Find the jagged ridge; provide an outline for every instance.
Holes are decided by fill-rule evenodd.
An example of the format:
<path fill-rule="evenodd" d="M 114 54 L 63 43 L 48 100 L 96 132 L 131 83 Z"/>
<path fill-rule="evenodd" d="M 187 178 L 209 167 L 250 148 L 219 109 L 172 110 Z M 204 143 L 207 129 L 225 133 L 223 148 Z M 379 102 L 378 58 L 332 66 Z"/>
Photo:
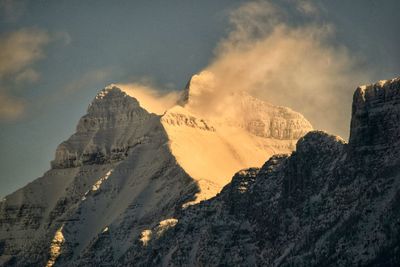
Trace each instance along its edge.
<path fill-rule="evenodd" d="M 225 187 L 217 197 L 188 208 L 177 218 L 179 222 L 162 236 L 153 238 L 144 246 L 138 241 L 119 262 L 121 266 L 131 262 L 141 266 L 330 266 L 398 266 L 400 262 L 400 147 L 398 142 L 400 105 L 397 97 L 400 90 L 399 78 L 356 89 L 354 97 L 350 143 L 346 144 L 342 139 L 319 131 L 309 133 L 298 141 L 295 152 L 290 155 L 277 155 L 268 160 L 262 168 L 243 170 L 234 176 L 232 182 Z"/>

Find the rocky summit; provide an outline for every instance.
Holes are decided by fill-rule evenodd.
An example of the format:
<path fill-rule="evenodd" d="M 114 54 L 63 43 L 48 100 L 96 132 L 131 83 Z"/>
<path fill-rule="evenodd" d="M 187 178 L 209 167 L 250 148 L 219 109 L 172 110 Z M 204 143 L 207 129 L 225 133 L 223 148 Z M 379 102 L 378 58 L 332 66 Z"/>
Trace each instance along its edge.
<path fill-rule="evenodd" d="M 145 254 L 140 261 L 130 261 L 131 249 L 137 246 L 142 252 L 152 247 L 152 243 L 179 224 L 178 217 L 192 205 L 215 196 L 229 181 L 234 173 L 240 169 L 259 165 L 275 153 L 288 153 L 293 150 L 298 139 L 312 129 L 311 124 L 300 114 L 287 108 L 277 107 L 249 96 L 232 98 L 236 102 L 234 114 L 245 112 L 252 116 L 239 118 L 232 116 L 221 119 L 202 115 L 190 109 L 187 102 L 196 96 L 190 95 L 190 86 L 183 92 L 189 96 L 160 116 L 142 108 L 136 96 L 111 84 L 99 92 L 78 124 L 74 134 L 58 146 L 49 171 L 29 184 L 4 198 L 0 203 L 0 266 L 106 266 L 147 264 Z"/>

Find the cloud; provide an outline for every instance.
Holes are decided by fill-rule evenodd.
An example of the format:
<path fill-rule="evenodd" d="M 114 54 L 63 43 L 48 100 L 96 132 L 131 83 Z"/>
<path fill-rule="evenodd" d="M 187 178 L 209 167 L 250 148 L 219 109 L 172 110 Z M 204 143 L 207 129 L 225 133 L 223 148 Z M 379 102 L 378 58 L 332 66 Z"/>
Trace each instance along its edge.
<path fill-rule="evenodd" d="M 15 119 L 23 114 L 25 103 L 27 102 L 12 95 L 23 84 L 35 82 L 40 78 L 39 73 L 32 67 L 35 62 L 44 57 L 44 47 L 49 43 L 51 39 L 47 33 L 39 29 L 32 28 L 30 29 L 23 29 L 5 34 L 0 37 L 0 117 L 1 120 L 10 119 Z"/>
<path fill-rule="evenodd" d="M 318 15 L 319 13 L 318 7 L 310 0 L 296 0 L 291 2 L 296 2 L 293 4 L 295 4 L 298 11 L 305 15 L 312 16 Z"/>
<path fill-rule="evenodd" d="M 72 38 L 68 32 L 62 31 L 58 31 L 52 34 L 52 39 L 58 41 L 59 41 L 66 46 L 70 44 L 72 42 Z"/>
<path fill-rule="evenodd" d="M 38 81 L 40 77 L 40 75 L 36 70 L 29 68 L 27 69 L 26 69 L 17 74 L 15 78 L 15 82 L 19 84 L 29 82 L 29 83 Z"/>
<path fill-rule="evenodd" d="M 324 23 L 308 22 L 296 26 L 288 21 L 289 17 L 284 9 L 280 6 L 267 1 L 255 1 L 246 3 L 232 12 L 230 18 L 232 30 L 225 39 L 221 40 L 215 51 L 215 57 L 211 62 L 196 78 L 198 84 L 204 83 L 199 87 L 208 89 L 197 92 L 192 107 L 200 112 L 219 112 L 226 109 L 224 98 L 235 92 L 245 91 L 274 104 L 288 106 L 301 113 L 310 120 L 315 128 L 329 131 L 346 137 L 348 133 L 351 103 L 351 96 L 357 84 L 367 80 L 367 73 L 363 73 L 357 64 L 357 60 L 353 58 L 345 47 L 334 44 L 335 30 L 332 25 Z M 295 8 L 299 14 L 317 12 L 314 6 L 310 6 L 303 0 L 302 11 L 298 12 L 299 5 Z"/>
<path fill-rule="evenodd" d="M 49 35 L 44 31 L 37 29 L 23 29 L 18 31 L 12 32 L 0 37 L 0 78 L 2 78 L 6 75 L 14 74 L 36 61 L 44 57 L 43 48 L 50 40 Z"/>
<path fill-rule="evenodd" d="M 15 98 L 4 93 L 0 91 L 0 120 L 5 121 L 12 120 L 18 118 L 23 114 L 25 107 L 25 103 L 23 100 Z"/>
<path fill-rule="evenodd" d="M 175 105 L 176 105 L 182 94 L 176 91 L 166 92 L 162 93 L 161 91 L 156 89 L 152 86 L 138 83 L 126 83 L 124 84 L 115 84 L 124 91 L 129 95 L 137 99 L 142 107 L 148 111 L 156 114 L 161 115 L 167 110 Z"/>

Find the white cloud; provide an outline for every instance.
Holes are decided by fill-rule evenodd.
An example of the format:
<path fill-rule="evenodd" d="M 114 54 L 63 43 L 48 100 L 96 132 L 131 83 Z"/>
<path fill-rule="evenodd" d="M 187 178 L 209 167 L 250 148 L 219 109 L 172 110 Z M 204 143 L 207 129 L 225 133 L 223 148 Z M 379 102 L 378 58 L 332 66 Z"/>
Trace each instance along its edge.
<path fill-rule="evenodd" d="M 50 41 L 49 35 L 44 31 L 37 29 L 23 29 L 12 32 L 0 36 L 0 119 L 15 119 L 22 115 L 25 107 L 26 102 L 13 96 L 13 91 L 21 86 L 22 83 L 31 83 L 36 81 L 39 79 L 40 75 L 32 66 L 36 61 L 44 57 L 44 48 Z"/>
<path fill-rule="evenodd" d="M 44 53 L 43 49 L 45 45 L 49 43 L 50 39 L 49 35 L 44 31 L 35 28 L 33 29 L 24 29 L 6 34 L 0 37 L 0 78 L 5 77 L 3 76 L 14 74 L 22 70 L 36 61 L 44 57 Z"/>

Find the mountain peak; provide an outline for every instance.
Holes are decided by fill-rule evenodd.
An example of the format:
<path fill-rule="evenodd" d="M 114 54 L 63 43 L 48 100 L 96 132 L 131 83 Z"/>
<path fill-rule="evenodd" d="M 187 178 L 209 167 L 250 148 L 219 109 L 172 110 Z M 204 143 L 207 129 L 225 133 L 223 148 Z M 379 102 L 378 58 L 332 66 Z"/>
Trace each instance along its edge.
<path fill-rule="evenodd" d="M 375 83 L 359 86 L 359 89 L 355 92 L 359 91 L 363 92 L 370 91 L 374 89 L 383 88 L 387 85 L 394 84 L 400 82 L 400 77 L 396 77 L 398 78 L 395 78 L 387 80 L 381 80 Z"/>
<path fill-rule="evenodd" d="M 108 85 L 104 88 L 98 93 L 97 94 L 95 98 L 96 100 L 103 99 L 109 95 L 111 96 L 115 96 L 117 95 L 125 97 L 128 96 L 123 90 L 112 83 Z"/>
<path fill-rule="evenodd" d="M 130 96 L 112 83 L 101 90 L 89 106 L 86 114 L 80 119 L 76 129 L 76 133 L 57 147 L 55 159 L 50 163 L 53 169 L 76 167 L 93 164 L 102 164 L 108 162 L 114 162 L 126 158 L 128 150 L 137 143 L 142 136 L 137 136 L 137 128 L 144 127 L 143 124 L 151 125 L 152 116 L 145 109 L 141 108 L 136 98 Z"/>
<path fill-rule="evenodd" d="M 400 120 L 398 116 L 400 100 L 400 77 L 389 80 L 382 80 L 376 83 L 358 87 L 354 94 L 353 101 L 350 139 L 349 143 L 354 146 L 363 149 L 374 147 L 383 147 L 391 146 L 397 142 L 400 131 L 398 127 Z"/>

